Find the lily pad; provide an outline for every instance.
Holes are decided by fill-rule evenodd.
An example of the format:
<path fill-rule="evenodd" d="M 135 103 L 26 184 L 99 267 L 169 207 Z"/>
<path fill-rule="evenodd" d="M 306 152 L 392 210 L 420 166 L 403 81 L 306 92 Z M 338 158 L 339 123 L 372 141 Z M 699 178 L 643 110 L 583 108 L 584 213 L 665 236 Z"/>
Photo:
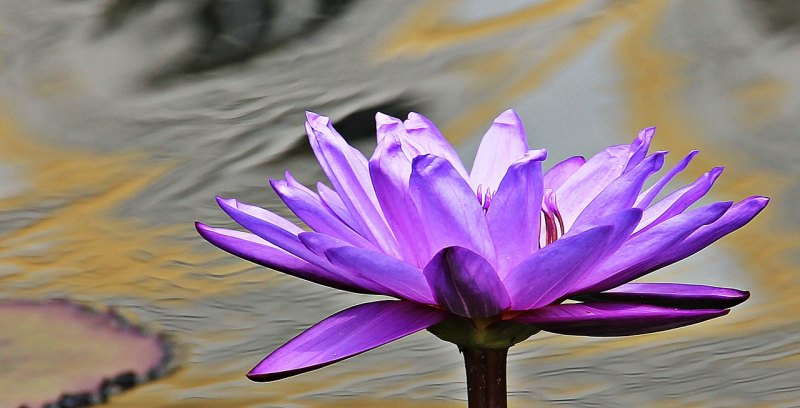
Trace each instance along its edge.
<path fill-rule="evenodd" d="M 83 407 L 106 401 L 109 396 L 161 375 L 171 359 L 168 344 L 163 337 L 150 334 L 130 324 L 118 314 L 112 311 L 101 312 L 64 300 L 40 301 L 0 301 L 0 383 L 0 407 Z"/>

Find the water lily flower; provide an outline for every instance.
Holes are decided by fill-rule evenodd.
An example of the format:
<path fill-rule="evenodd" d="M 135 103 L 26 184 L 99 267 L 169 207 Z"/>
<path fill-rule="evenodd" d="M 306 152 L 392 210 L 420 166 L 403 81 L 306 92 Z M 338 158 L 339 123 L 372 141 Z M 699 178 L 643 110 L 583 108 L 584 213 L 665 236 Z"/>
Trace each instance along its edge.
<path fill-rule="evenodd" d="M 273 352 L 250 371 L 249 379 L 266 382 L 321 368 L 425 329 L 459 346 L 466 355 L 473 350 L 503 350 L 541 330 L 561 334 L 591 336 L 628 336 L 671 329 L 719 317 L 749 297 L 748 291 L 682 283 L 629 283 L 643 276 L 689 256 L 746 224 L 767 205 L 768 198 L 754 195 L 741 201 L 695 205 L 710 189 L 723 168 L 713 168 L 690 184 L 665 195 L 661 192 L 698 152 L 693 151 L 644 189 L 644 185 L 662 169 L 667 151 L 648 152 L 655 128 L 645 129 L 629 144 L 611 146 L 587 160 L 579 156 L 571 157 L 543 172 L 546 150 L 530 150 L 521 119 L 510 109 L 497 117 L 483 138 L 470 172 L 431 121 L 413 112 L 404 120 L 377 114 L 377 146 L 370 160 L 345 142 L 326 117 L 307 113 L 306 129 L 313 150 L 332 187 L 319 183 L 315 192 L 298 182 L 287 172 L 284 180 L 269 181 L 276 194 L 309 230 L 300 227 L 270 211 L 229 198 L 217 198 L 220 207 L 249 233 L 197 224 L 198 233 L 217 247 L 247 260 L 315 283 L 353 292 L 388 296 L 398 300 L 380 300 L 351 307 L 319 322 Z"/>

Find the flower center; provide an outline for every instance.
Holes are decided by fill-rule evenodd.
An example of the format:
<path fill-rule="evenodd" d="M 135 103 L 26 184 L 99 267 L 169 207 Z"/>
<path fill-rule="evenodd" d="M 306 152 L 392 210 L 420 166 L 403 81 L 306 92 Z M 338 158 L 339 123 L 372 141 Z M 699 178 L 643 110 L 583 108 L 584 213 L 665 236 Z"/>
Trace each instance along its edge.
<path fill-rule="evenodd" d="M 540 227 L 540 248 L 553 243 L 565 233 L 565 229 L 563 220 L 557 205 L 556 194 L 551 188 L 544 191 L 544 197 L 542 207 L 543 222 Z"/>

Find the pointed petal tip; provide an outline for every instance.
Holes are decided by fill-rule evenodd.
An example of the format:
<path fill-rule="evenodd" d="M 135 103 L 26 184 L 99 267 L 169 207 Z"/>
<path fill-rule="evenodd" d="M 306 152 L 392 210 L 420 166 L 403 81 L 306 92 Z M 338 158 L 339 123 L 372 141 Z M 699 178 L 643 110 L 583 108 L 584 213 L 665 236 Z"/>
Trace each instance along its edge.
<path fill-rule="evenodd" d="M 263 382 L 268 380 L 261 380 L 261 373 L 257 372 L 256 369 L 258 367 L 253 367 L 246 375 L 247 378 L 252 381 L 257 382 Z"/>
<path fill-rule="evenodd" d="M 273 372 L 268 370 L 260 369 L 260 365 L 258 365 L 252 369 L 245 375 L 248 379 L 254 382 L 268 382 L 275 381 L 287 378 L 304 372 L 313 370 L 318 367 L 313 367 L 305 369 L 290 370 Z"/>
<path fill-rule="evenodd" d="M 740 300 L 737 304 L 737 305 L 742 303 L 750 298 L 751 294 L 749 291 L 741 290 L 737 290 L 741 295 L 739 299 Z"/>
<path fill-rule="evenodd" d="M 414 130 L 423 129 L 430 125 L 431 125 L 430 121 L 424 116 L 416 112 L 409 112 L 407 118 L 403 123 L 404 127 L 408 130 Z"/>
<path fill-rule="evenodd" d="M 525 159 L 531 160 L 542 161 L 546 160 L 546 159 L 548 155 L 548 151 L 547 150 L 543 148 L 544 149 L 532 149 L 528 151 L 525 155 Z"/>
<path fill-rule="evenodd" d="M 643 129 L 639 132 L 638 137 L 642 138 L 646 138 L 648 139 L 652 138 L 656 130 L 656 126 L 650 126 L 652 127 L 647 127 Z"/>
<path fill-rule="evenodd" d="M 323 134 L 329 131 L 329 129 L 331 126 L 331 119 L 325 116 L 319 115 L 315 113 L 307 111 L 306 114 L 306 123 L 314 132 L 309 132 L 309 136 L 319 137 L 321 132 Z"/>
<path fill-rule="evenodd" d="M 236 208 L 237 206 L 237 200 L 233 198 L 226 198 L 219 195 L 218 194 L 215 198 L 215 199 L 219 206 L 223 208 L 230 207 Z"/>
<path fill-rule="evenodd" d="M 517 125 L 521 124 L 521 120 L 517 113 L 512 109 L 507 109 L 497 116 L 493 123 L 512 125 Z"/>
<path fill-rule="evenodd" d="M 393 124 L 398 124 L 402 122 L 401 120 L 392 116 L 385 114 L 381 112 L 377 112 L 375 116 L 376 125 L 379 127 L 386 125 Z"/>
<path fill-rule="evenodd" d="M 656 151 L 653 155 L 653 168 L 658 169 L 660 169 L 663 165 L 665 161 L 665 157 L 669 154 L 669 151 L 663 150 L 661 151 Z"/>
<path fill-rule="evenodd" d="M 322 233 L 305 231 L 298 234 L 298 238 L 306 248 L 318 256 L 328 258 L 327 254 L 327 250 L 349 246 L 349 244 Z"/>
<path fill-rule="evenodd" d="M 709 210 L 709 216 L 703 224 L 704 225 L 711 224 L 716 221 L 726 213 L 733 205 L 735 201 L 719 201 L 721 202 L 716 202 L 707 206 Z"/>
<path fill-rule="evenodd" d="M 282 189 L 289 183 L 286 181 L 290 178 L 288 176 L 286 180 L 276 179 L 270 178 L 269 182 L 270 186 L 273 190 L 277 192 L 281 189 Z"/>
<path fill-rule="evenodd" d="M 412 161 L 412 168 L 416 171 L 422 174 L 426 173 L 426 171 L 433 167 L 436 167 L 440 162 L 446 160 L 430 154 L 415 156 Z"/>
<path fill-rule="evenodd" d="M 770 197 L 764 196 L 754 196 L 750 197 L 751 200 L 762 205 L 762 208 L 767 206 L 767 204 L 771 201 Z"/>
<path fill-rule="evenodd" d="M 195 221 L 194 224 L 197 231 L 201 236 L 205 237 L 212 229 L 213 228 L 199 221 Z"/>
<path fill-rule="evenodd" d="M 612 215 L 612 219 L 616 221 L 614 225 L 615 228 L 619 228 L 621 226 L 638 223 L 642 219 L 645 209 L 634 207 L 623 210 L 620 211 L 614 215 Z"/>
<path fill-rule="evenodd" d="M 387 142 L 400 143 L 400 133 L 404 132 L 403 123 L 400 119 L 378 112 L 375 117 L 376 125 L 376 134 L 379 146 Z"/>
<path fill-rule="evenodd" d="M 751 219 L 755 217 L 759 213 L 768 205 L 771 200 L 769 197 L 765 196 L 755 195 L 746 198 L 737 203 L 736 202 L 736 206 L 743 206 L 751 208 Z"/>

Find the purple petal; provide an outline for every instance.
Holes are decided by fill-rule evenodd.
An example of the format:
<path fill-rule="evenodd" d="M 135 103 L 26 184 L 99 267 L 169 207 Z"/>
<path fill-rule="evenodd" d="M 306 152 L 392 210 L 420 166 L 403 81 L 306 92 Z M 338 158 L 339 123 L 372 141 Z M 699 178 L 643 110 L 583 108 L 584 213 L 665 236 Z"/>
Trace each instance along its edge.
<path fill-rule="evenodd" d="M 378 144 L 382 143 L 387 136 L 391 137 L 398 140 L 400 133 L 405 133 L 405 129 L 401 120 L 397 118 L 387 115 L 381 112 L 377 112 L 375 116 L 377 142 Z M 413 157 L 410 151 L 408 157 Z M 414 155 L 418 155 L 418 153 L 413 151 Z"/>
<path fill-rule="evenodd" d="M 597 302 L 553 305 L 526 312 L 514 318 L 514 321 L 531 324 L 545 331 L 561 334 L 602 337 L 635 335 L 667 330 L 697 323 L 727 314 L 730 310 L 706 309 L 680 309 L 649 305 Z"/>
<path fill-rule="evenodd" d="M 749 292 L 735 289 L 701 285 L 669 283 L 628 283 L 605 292 L 588 294 L 585 297 L 594 301 L 613 301 L 657 305 L 687 309 L 724 309 L 733 307 L 747 300 L 751 296 Z"/>
<path fill-rule="evenodd" d="M 510 300 L 505 288 L 494 269 L 486 260 L 479 255 L 467 249 L 458 247 L 448 247 L 437 253 L 424 269 L 424 274 L 433 291 L 436 302 L 441 306 L 455 314 L 466 317 L 484 318 L 497 315 L 510 306 Z"/>
<path fill-rule="evenodd" d="M 356 246 L 371 249 L 375 248 L 373 244 L 368 241 L 344 223 L 333 213 L 328 210 L 317 195 L 295 180 L 290 173 L 286 171 L 286 180 L 270 180 L 270 184 L 278 196 L 295 215 L 313 230 L 338 238 Z"/>
<path fill-rule="evenodd" d="M 676 216 L 627 241 L 612 255 L 598 265 L 582 279 L 581 283 L 575 287 L 575 292 L 600 292 L 620 285 L 638 278 L 652 270 L 652 266 L 658 263 L 661 255 L 677 245 L 693 232 L 704 225 L 712 223 L 721 217 L 731 207 L 731 202 L 718 202 Z"/>
<path fill-rule="evenodd" d="M 340 247 L 329 249 L 324 252 L 333 264 L 375 283 L 383 289 L 382 293 L 420 303 L 435 304 L 430 288 L 422 271 L 402 261 L 383 254 L 355 247 Z"/>
<path fill-rule="evenodd" d="M 651 142 L 656 130 L 656 127 L 649 127 L 640 131 L 635 139 L 631 143 L 629 151 L 630 158 L 627 163 L 623 174 L 628 172 L 637 166 L 647 156 Z"/>
<path fill-rule="evenodd" d="M 228 199 L 217 197 L 218 204 L 232 219 L 253 233 L 280 248 L 298 257 L 313 263 L 318 257 L 306 249 L 300 242 L 296 235 L 303 230 L 284 219 L 264 209 L 240 202 L 234 199 Z"/>
<path fill-rule="evenodd" d="M 252 234 L 227 229 L 213 228 L 198 222 L 196 226 L 197 230 L 202 237 L 215 246 L 232 254 L 260 265 L 277 270 L 296 277 L 334 288 L 363 293 L 375 293 L 355 284 L 352 280 L 313 265 L 276 247 L 272 244 Z"/>
<path fill-rule="evenodd" d="M 382 293 L 377 285 L 358 276 L 353 276 L 341 268 L 334 266 L 325 258 L 318 255 L 311 251 L 301 242 L 297 236 L 302 230 L 285 220 L 281 224 L 293 227 L 292 233 L 272 223 L 271 221 L 278 222 L 277 216 L 266 210 L 231 199 L 216 198 L 220 206 L 232 219 L 258 236 L 291 254 L 335 275 L 339 276 L 369 292 L 376 293 Z"/>
<path fill-rule="evenodd" d="M 605 246 L 613 235 L 614 227 L 607 225 L 593 228 L 578 234 L 560 239 L 536 252 L 512 270 L 503 282 L 511 298 L 513 310 L 525 310 L 546 305 L 560 298 L 568 292 L 573 283 L 605 254 Z"/>
<path fill-rule="evenodd" d="M 744 226 L 765 208 L 770 198 L 759 196 L 753 196 L 733 205 L 727 212 L 713 223 L 700 227 L 677 245 L 670 246 L 665 250 L 658 254 L 657 258 L 652 261 L 652 265 L 640 274 L 645 274 L 673 263 L 690 256 L 699 251 L 726 235 Z"/>
<path fill-rule="evenodd" d="M 337 216 L 343 222 L 352 228 L 357 225 L 348 211 L 338 194 L 326 185 L 318 181 L 317 186 L 318 195 L 324 206 Z"/>
<path fill-rule="evenodd" d="M 492 200 L 486 215 L 487 222 L 497 257 L 497 268 L 500 278 L 504 278 L 514 267 L 530 255 L 538 250 L 538 232 L 540 228 L 540 216 L 543 194 L 541 161 L 546 157 L 546 153 L 543 149 L 530 152 L 521 160 L 511 165 L 508 170 Z"/>
<path fill-rule="evenodd" d="M 529 151 L 525 131 L 520 119 L 514 111 L 509 109 L 500 114 L 495 120 L 481 141 L 469 178 L 471 186 L 475 189 L 481 184 L 485 190 L 496 191 L 509 166 L 523 157 Z"/>
<path fill-rule="evenodd" d="M 411 172 L 411 163 L 402 150 L 400 142 L 395 134 L 383 136 L 369 162 L 370 175 L 381 207 L 388 223 L 393 231 L 398 242 L 402 259 L 419 267 L 423 266 L 430 257 L 427 240 L 420 228 L 420 217 L 409 193 L 409 180 Z"/>
<path fill-rule="evenodd" d="M 599 153 L 587 161 L 556 190 L 560 211 L 567 229 L 571 227 L 575 220 L 581 212 L 600 192 L 621 175 L 629 160 L 631 145 L 617 145 L 610 147 Z"/>
<path fill-rule="evenodd" d="M 440 157 L 450 162 L 453 167 L 464 179 L 468 179 L 468 174 L 455 150 L 431 121 L 422 115 L 414 112 L 410 112 L 404 126 L 406 131 L 405 135 L 401 134 L 400 137 L 404 149 L 409 148 L 413 153 L 412 158 L 421 155 L 429 154 Z"/>
<path fill-rule="evenodd" d="M 596 225 L 598 220 L 609 214 L 615 213 L 633 206 L 637 197 L 648 177 L 660 169 L 663 164 L 665 152 L 658 152 L 645 159 L 638 165 L 612 182 L 590 202 L 577 218 L 572 227 L 568 227 L 568 231 L 576 230 L 581 231 Z"/>
<path fill-rule="evenodd" d="M 674 177 L 685 169 L 691 161 L 699 152 L 698 150 L 693 150 L 667 173 L 652 186 L 644 192 L 640 194 L 636 201 L 635 206 L 639 208 L 647 208 L 662 190 Z"/>
<path fill-rule="evenodd" d="M 307 112 L 307 129 L 312 148 L 320 164 L 357 225 L 358 232 L 386 253 L 397 256 L 397 244 L 391 232 L 386 225 L 378 205 L 377 198 L 371 184 L 368 168 L 368 162 L 360 152 L 348 145 L 344 139 L 332 128 L 329 118 Z"/>
<path fill-rule="evenodd" d="M 436 309 L 415 304 L 410 302 L 390 301 L 379 301 L 355 306 L 335 314 L 314 325 L 270 354 L 248 373 L 248 378 L 254 381 L 274 381 L 323 367 L 367 351 L 430 327 L 446 319 L 448 314 Z"/>
<path fill-rule="evenodd" d="M 580 156 L 574 156 L 560 162 L 545 172 L 543 178 L 544 188 L 549 189 L 556 190 L 582 166 L 586 161 L 584 157 Z"/>
<path fill-rule="evenodd" d="M 466 248 L 481 255 L 494 266 L 496 262 L 495 255 L 483 209 L 468 184 L 455 170 L 449 162 L 439 157 L 427 155 L 415 158 L 412 164 L 412 173 L 410 179 L 410 194 L 418 209 L 430 249 L 427 255 L 428 259 L 441 249 L 452 246 L 458 246 Z"/>
<path fill-rule="evenodd" d="M 325 252 L 329 249 L 343 247 L 349 247 L 353 245 L 331 236 L 322 233 L 314 232 L 304 232 L 297 235 L 298 237 L 305 247 L 319 256 L 328 258 Z"/>
<path fill-rule="evenodd" d="M 635 232 L 644 231 L 653 226 L 682 212 L 703 197 L 711 188 L 716 180 L 723 171 L 723 167 L 716 167 L 700 177 L 693 183 L 672 193 L 651 207 L 646 209 L 639 227 Z"/>

